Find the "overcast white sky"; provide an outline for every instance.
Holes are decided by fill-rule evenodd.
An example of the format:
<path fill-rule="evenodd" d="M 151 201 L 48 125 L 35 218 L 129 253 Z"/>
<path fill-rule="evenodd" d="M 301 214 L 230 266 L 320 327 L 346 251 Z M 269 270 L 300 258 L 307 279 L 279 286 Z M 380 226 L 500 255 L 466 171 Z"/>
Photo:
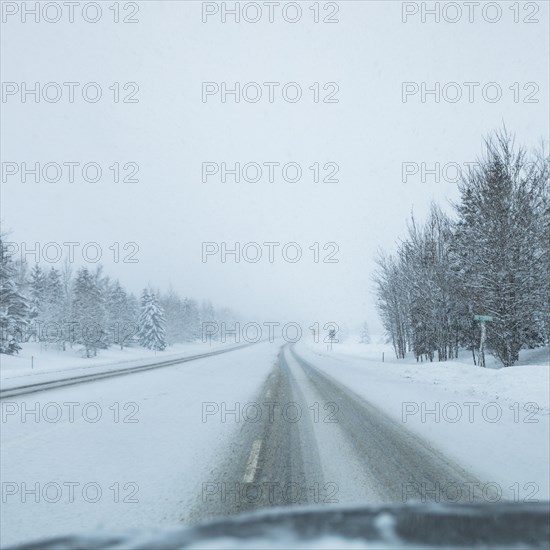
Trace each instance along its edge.
<path fill-rule="evenodd" d="M 276 9 L 274 23 L 220 23 L 220 16 L 201 22 L 202 3 L 193 1 L 139 2 L 138 24 L 114 24 L 106 1 L 102 19 L 94 24 L 83 22 L 77 9 L 76 23 L 23 23 L 17 14 L 1 25 L 1 76 L 3 82 L 99 82 L 107 99 L 94 104 L 78 99 L 70 105 L 65 97 L 57 103 L 22 101 L 17 95 L 2 101 L 2 162 L 99 162 L 105 170 L 100 182 L 22 183 L 16 175 L 2 185 L 2 217 L 4 229 L 11 229 L 10 239 L 19 242 L 98 242 L 102 245 L 106 270 L 136 292 L 149 283 L 165 289 L 170 283 L 182 293 L 232 307 L 252 320 L 344 321 L 352 325 L 366 319 L 377 329 L 371 278 L 377 247 L 391 248 L 402 235 L 412 208 L 422 219 L 432 198 L 444 203 L 457 197 L 456 184 L 411 177 L 406 184 L 401 181 L 402 162 L 469 162 L 480 153 L 483 136 L 505 123 L 521 143 L 535 147 L 549 132 L 549 2 L 536 2 L 538 23 L 515 23 L 511 2 L 502 2 L 502 20 L 490 24 L 477 9 L 474 23 L 468 23 L 466 12 L 458 23 L 422 23 L 416 15 L 403 24 L 401 1 L 339 1 L 338 24 L 313 24 L 311 2 L 301 2 L 304 16 L 295 24 L 286 23 Z M 201 163 L 206 162 L 298 162 L 305 172 L 300 182 L 201 182 Z M 284 262 L 278 253 L 274 263 L 221 263 L 218 257 L 201 262 L 201 242 L 300 242 L 305 257 L 296 264 Z M 220 103 L 220 96 L 201 102 L 202 81 L 301 83 L 305 97 L 295 105 L 284 101 L 277 92 L 275 103 Z M 421 102 L 417 95 L 403 104 L 401 92 L 403 82 L 479 82 L 474 102 Z M 139 163 L 139 183 L 113 183 L 108 167 L 117 161 Z M 315 82 L 338 82 L 338 104 L 313 103 L 308 87 Z M 138 104 L 112 103 L 109 85 L 133 81 L 139 83 Z M 338 162 L 338 183 L 313 184 L 308 166 L 314 163 Z M 337 264 L 313 263 L 309 245 L 336 241 L 340 247 Z M 109 245 L 136 241 L 138 264 L 113 263 Z M 531 89 L 522 90 L 527 81 L 538 84 L 537 103 L 515 103 L 510 86 L 518 81 L 522 100 Z M 484 100 L 479 89 L 488 82 L 497 82 L 503 90 L 503 98 L 494 104 Z M 521 10 L 521 20 L 531 12 Z"/>

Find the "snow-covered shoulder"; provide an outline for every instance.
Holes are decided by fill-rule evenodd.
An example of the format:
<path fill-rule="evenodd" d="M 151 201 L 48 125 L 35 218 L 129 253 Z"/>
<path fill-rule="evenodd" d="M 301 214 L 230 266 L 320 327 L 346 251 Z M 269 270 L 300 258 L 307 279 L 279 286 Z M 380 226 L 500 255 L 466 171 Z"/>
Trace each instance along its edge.
<path fill-rule="evenodd" d="M 502 499 L 522 501 L 529 498 L 541 500 L 550 498 L 549 446 L 539 444 L 547 439 L 550 428 L 550 369 L 547 361 L 548 347 L 524 352 L 517 366 L 502 368 L 483 368 L 466 363 L 466 351 L 464 361 L 416 363 L 409 360 L 396 360 L 390 347 L 383 344 L 361 345 L 357 344 L 333 345 L 333 351 L 326 350 L 326 345 L 301 343 L 295 346 L 296 352 L 313 365 L 342 383 L 401 423 L 404 427 L 420 435 L 481 479 L 497 483 L 502 490 Z"/>

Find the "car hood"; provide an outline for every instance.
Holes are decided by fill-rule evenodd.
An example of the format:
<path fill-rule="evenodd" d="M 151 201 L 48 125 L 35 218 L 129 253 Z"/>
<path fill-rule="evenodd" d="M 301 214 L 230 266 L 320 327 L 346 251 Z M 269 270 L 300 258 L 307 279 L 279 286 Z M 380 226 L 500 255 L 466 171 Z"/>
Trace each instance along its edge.
<path fill-rule="evenodd" d="M 343 508 L 288 507 L 228 517 L 186 528 L 148 529 L 111 534 L 71 535 L 11 546 L 12 550 L 65 550 L 126 549 L 130 550 L 211 549 L 272 549 L 277 548 L 310 549 L 376 549 L 433 548 L 460 549 L 477 547 L 493 549 L 514 548 L 550 548 L 550 502 L 536 503 L 462 504 L 416 504 Z"/>

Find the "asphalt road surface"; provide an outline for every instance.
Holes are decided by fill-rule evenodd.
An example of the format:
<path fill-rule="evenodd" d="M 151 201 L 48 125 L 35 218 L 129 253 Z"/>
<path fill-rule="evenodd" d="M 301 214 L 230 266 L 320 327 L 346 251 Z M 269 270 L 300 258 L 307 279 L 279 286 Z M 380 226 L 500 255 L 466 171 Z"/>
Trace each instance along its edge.
<path fill-rule="evenodd" d="M 184 521 L 194 523 L 203 520 L 271 507 L 306 504 L 321 506 L 423 502 L 482 502 L 493 497 L 483 483 L 384 412 L 300 357 L 290 345 L 281 349 L 278 362 L 254 402 L 243 404 L 238 417 L 241 425 L 238 438 L 212 471 L 209 480 L 204 482 L 195 504 Z M 228 414 L 227 421 L 235 421 L 236 416 Z"/>

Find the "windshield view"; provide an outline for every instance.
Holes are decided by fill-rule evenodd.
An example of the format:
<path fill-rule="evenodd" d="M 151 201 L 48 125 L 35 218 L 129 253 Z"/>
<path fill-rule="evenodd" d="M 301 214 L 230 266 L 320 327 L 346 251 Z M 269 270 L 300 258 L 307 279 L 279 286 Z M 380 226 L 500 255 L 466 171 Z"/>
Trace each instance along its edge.
<path fill-rule="evenodd" d="M 0 445 L 0 545 L 1 549 L 444 548 L 550 548 L 550 4 L 545 0 L 413 1 L 385 0 L 215 1 L 181 0 L 1 1 Z"/>

